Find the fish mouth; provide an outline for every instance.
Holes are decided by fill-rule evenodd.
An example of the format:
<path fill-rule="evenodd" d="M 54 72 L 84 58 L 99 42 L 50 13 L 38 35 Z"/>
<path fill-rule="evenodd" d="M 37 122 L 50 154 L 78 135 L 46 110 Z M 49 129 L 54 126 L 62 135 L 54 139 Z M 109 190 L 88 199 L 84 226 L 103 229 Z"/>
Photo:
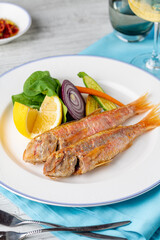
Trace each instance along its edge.
<path fill-rule="evenodd" d="M 75 172 L 77 172 L 79 170 L 80 166 L 80 160 L 78 156 L 77 158 L 77 162 L 75 166 Z"/>

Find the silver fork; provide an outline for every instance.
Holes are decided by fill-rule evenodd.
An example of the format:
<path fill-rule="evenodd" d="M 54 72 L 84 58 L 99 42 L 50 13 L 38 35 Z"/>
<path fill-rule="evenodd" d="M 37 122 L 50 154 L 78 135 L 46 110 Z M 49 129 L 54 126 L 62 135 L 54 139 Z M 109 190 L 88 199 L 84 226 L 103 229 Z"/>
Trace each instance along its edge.
<path fill-rule="evenodd" d="M 81 235 L 98 239 L 119 240 L 123 240 L 127 238 L 122 238 L 112 237 L 95 233 L 89 232 L 92 231 L 96 231 L 100 230 L 111 229 L 123 226 L 131 223 L 131 221 L 125 221 L 117 222 L 106 224 L 88 226 L 76 227 L 67 227 L 60 225 L 52 223 L 40 221 L 30 220 L 25 220 L 18 217 L 9 213 L 0 210 L 0 224 L 7 226 L 14 227 L 22 225 L 33 224 L 39 224 L 54 227 L 54 228 L 36 230 L 29 232 L 23 233 L 19 233 L 11 231 L 7 232 L 0 232 L 0 239 L 7 240 L 11 240 L 24 239 L 24 237 L 30 236 L 34 234 L 45 232 L 54 231 L 71 231 L 75 233 Z"/>
<path fill-rule="evenodd" d="M 60 228 L 54 228 L 42 229 L 34 230 L 27 232 L 20 233 L 12 231 L 4 232 L 0 232 L 0 240 L 22 240 L 33 235 L 34 235 L 46 232 L 59 231 L 72 231 L 67 228 L 64 227 L 64 229 Z M 80 235 L 92 238 L 100 239 L 113 240 L 127 240 L 127 238 L 116 237 L 112 236 L 105 235 L 91 232 L 76 232 Z"/>
<path fill-rule="evenodd" d="M 60 229 L 65 229 L 66 231 L 81 232 L 86 232 L 102 230 L 111 229 L 124 226 L 131 223 L 131 221 L 124 221 L 111 223 L 96 225 L 89 226 L 75 227 L 67 227 L 53 223 L 45 222 L 41 221 L 29 220 L 25 220 L 18 217 L 9 213 L 0 210 L 0 224 L 11 227 L 14 227 L 22 225 L 35 224 L 39 224 L 48 226 L 53 227 L 58 227 L 60 232 L 61 230 Z"/>
<path fill-rule="evenodd" d="M 11 214 L 0 210 L 0 224 L 7 226 L 13 227 L 23 225 L 33 224 L 37 224 L 49 226 L 54 227 L 65 227 L 62 225 L 60 225 L 53 223 L 41 221 L 31 220 L 26 220 Z M 78 228 L 80 232 L 81 231 L 93 231 L 109 229 L 118 227 L 126 225 L 132 222 L 130 221 L 120 221 L 122 222 L 117 222 L 105 224 L 96 225 L 81 227 L 72 227 L 71 228 L 73 231 L 77 229 Z M 69 229 L 71 227 L 66 227 Z"/>
<path fill-rule="evenodd" d="M 64 227 L 70 230 L 71 231 L 87 231 L 85 232 L 92 231 L 96 231 L 100 230 L 111 229 L 123 226 L 131 223 L 131 221 L 125 221 L 110 223 L 106 224 L 94 225 L 90 226 L 74 227 L 66 227 L 62 225 L 58 225 L 58 224 L 41 221 L 29 220 L 25 220 L 18 217 L 7 212 L 0 210 L 0 224 L 11 227 L 14 227 L 22 225 L 35 224 L 39 224 L 54 227 L 60 227 L 64 228 Z"/>

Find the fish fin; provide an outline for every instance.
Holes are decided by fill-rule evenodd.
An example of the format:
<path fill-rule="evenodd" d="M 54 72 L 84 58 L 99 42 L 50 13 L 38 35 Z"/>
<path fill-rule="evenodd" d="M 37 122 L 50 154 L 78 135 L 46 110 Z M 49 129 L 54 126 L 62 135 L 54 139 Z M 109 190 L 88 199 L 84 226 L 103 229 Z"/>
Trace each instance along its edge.
<path fill-rule="evenodd" d="M 101 113 L 103 109 L 102 108 L 98 108 L 98 109 L 88 115 L 87 117 L 93 115 L 95 115 Z"/>
<path fill-rule="evenodd" d="M 103 165 L 108 165 L 111 161 L 111 159 L 109 159 L 105 160 L 103 162 L 103 160 L 99 162 L 96 164 L 95 163 L 95 167 L 99 167 Z"/>
<path fill-rule="evenodd" d="M 150 111 L 148 115 L 143 118 L 139 123 L 143 124 L 144 126 L 145 124 L 146 130 L 150 130 L 155 128 L 159 126 L 160 126 L 160 104 L 156 105 L 155 106 L 151 111 Z"/>
<path fill-rule="evenodd" d="M 127 105 L 129 106 L 133 106 L 135 110 L 136 114 L 139 114 L 147 111 L 151 109 L 152 107 L 153 109 L 153 105 L 149 102 L 147 101 L 148 93 L 146 93 L 146 94 L 142 96 L 135 101 Z"/>
<path fill-rule="evenodd" d="M 106 145 L 102 145 L 102 146 L 96 148 L 90 152 L 90 153 L 86 156 L 91 158 L 94 159 L 98 159 L 99 154 L 100 155 L 104 148 L 106 148 Z M 108 164 L 111 160 L 112 159 L 104 159 L 106 160 L 101 160 L 95 164 L 95 167 L 98 167 L 102 165 Z"/>
<path fill-rule="evenodd" d="M 107 165 L 111 162 L 113 158 L 108 159 L 99 161 L 96 165 L 95 163 L 95 167 L 98 167 L 102 165 Z M 133 143 L 132 141 L 130 142 L 126 145 L 124 150 L 125 150 L 131 147 Z M 102 147 L 101 150 L 102 152 L 102 148 L 103 150 L 106 146 L 107 145 L 102 145 L 104 146 L 100 146 Z"/>
<path fill-rule="evenodd" d="M 97 147 L 89 152 L 86 156 L 87 157 L 94 158 L 94 159 L 98 157 L 98 156 L 105 147 L 106 149 L 106 145 L 102 145 L 102 146 Z"/>
<path fill-rule="evenodd" d="M 79 165 L 77 169 L 74 174 L 76 175 L 83 174 L 101 165 L 103 165 L 109 163 L 110 159 L 107 159 L 101 160 L 101 154 L 103 149 L 106 148 L 106 145 L 103 145 L 94 149 L 84 156 L 80 156 L 79 159 Z"/>
<path fill-rule="evenodd" d="M 77 142 L 86 136 L 87 136 L 87 133 L 88 129 L 86 128 L 84 129 L 83 129 L 75 134 L 75 135 L 72 136 L 67 138 L 65 142 L 67 141 L 70 145 L 76 143 Z M 66 143 L 65 144 L 66 146 Z"/>

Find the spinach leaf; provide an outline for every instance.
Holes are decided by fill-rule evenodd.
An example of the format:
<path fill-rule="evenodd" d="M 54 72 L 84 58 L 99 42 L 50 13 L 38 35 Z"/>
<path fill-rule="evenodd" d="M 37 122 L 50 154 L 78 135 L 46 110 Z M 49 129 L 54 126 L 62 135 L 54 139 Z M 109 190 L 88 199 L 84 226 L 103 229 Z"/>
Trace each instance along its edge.
<path fill-rule="evenodd" d="M 13 104 L 16 102 L 18 102 L 25 105 L 35 109 L 39 110 L 42 103 L 44 99 L 45 95 L 41 94 L 39 94 L 35 96 L 29 97 L 23 93 L 19 93 L 21 94 L 14 95 L 12 96 L 12 100 Z"/>
<path fill-rule="evenodd" d="M 31 75 L 25 82 L 23 88 L 23 92 L 28 96 L 35 96 L 41 93 L 45 95 L 50 96 L 59 95 L 60 86 L 61 86 L 60 82 L 56 79 L 51 77 L 49 72 L 47 71 L 37 71 L 32 74 Z"/>

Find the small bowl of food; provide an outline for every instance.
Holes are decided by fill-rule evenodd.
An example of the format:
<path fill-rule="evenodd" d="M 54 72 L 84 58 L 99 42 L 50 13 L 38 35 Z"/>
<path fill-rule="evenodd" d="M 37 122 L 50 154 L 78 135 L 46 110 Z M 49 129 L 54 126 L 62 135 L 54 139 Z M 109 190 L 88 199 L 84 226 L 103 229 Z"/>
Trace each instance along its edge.
<path fill-rule="evenodd" d="M 10 42 L 24 34 L 26 32 L 27 32 L 31 25 L 31 18 L 29 14 L 26 10 L 19 6 L 14 4 L 10 3 L 1 2 L 0 5 L 0 45 L 3 44 Z"/>

